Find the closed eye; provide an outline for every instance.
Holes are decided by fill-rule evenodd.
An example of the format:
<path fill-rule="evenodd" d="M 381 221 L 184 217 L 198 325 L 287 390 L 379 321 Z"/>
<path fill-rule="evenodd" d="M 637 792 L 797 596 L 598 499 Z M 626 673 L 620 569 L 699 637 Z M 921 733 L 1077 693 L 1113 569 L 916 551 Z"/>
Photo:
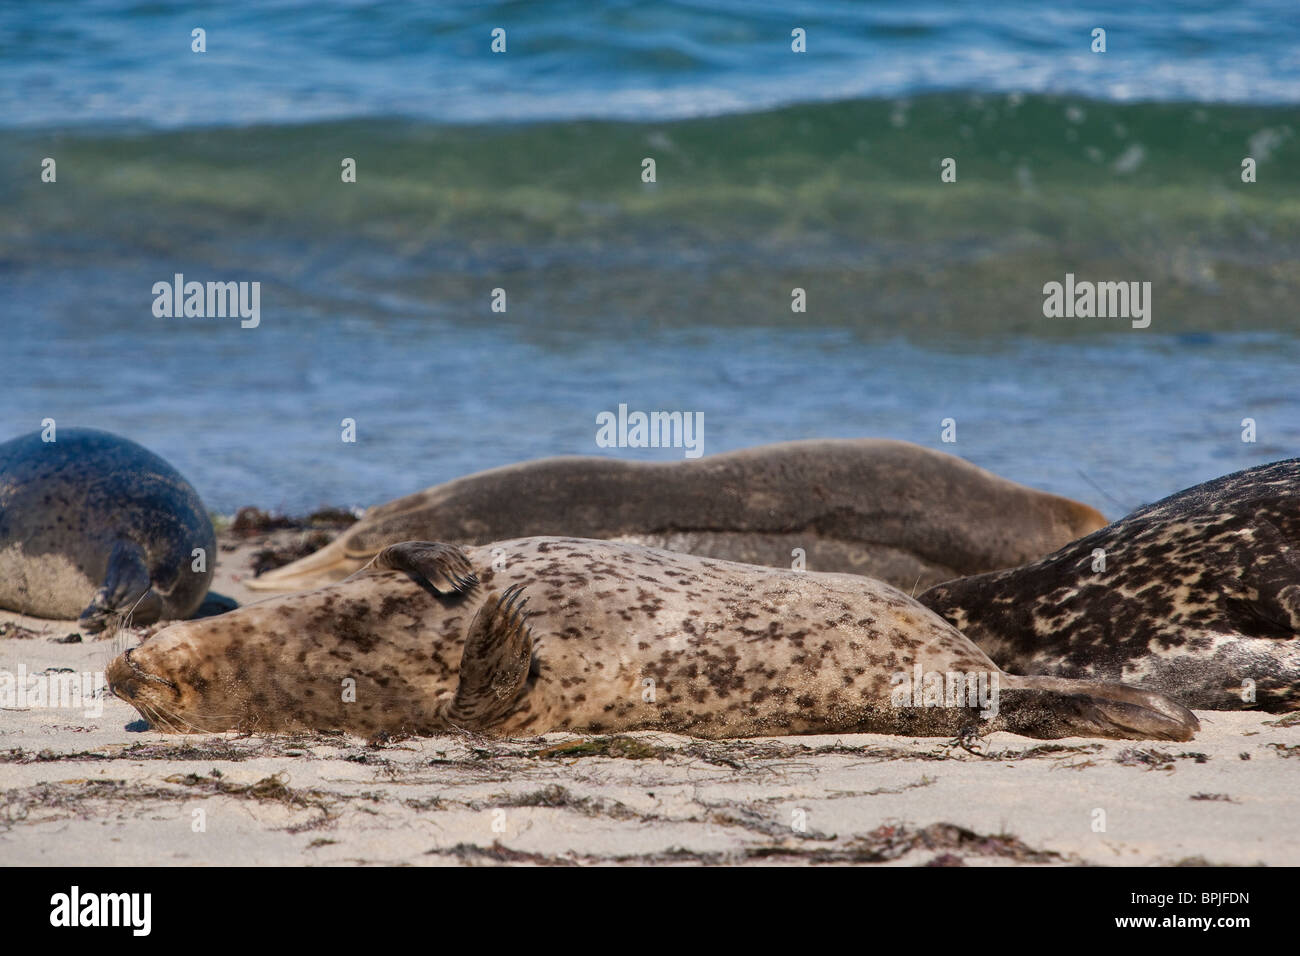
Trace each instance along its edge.
<path fill-rule="evenodd" d="M 126 651 L 124 655 L 127 663 L 133 672 L 142 679 L 162 684 L 169 687 L 175 692 L 179 693 L 178 685 L 167 679 L 157 675 L 152 674 L 142 669 L 134 660 L 131 655 L 135 648 L 131 648 Z"/>

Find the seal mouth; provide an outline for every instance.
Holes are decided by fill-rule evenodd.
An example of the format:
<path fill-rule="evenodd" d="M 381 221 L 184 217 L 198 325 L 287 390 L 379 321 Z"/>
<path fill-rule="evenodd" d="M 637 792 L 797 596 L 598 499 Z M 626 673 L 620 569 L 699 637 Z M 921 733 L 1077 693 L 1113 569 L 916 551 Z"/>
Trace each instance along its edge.
<path fill-rule="evenodd" d="M 160 676 L 147 672 L 133 659 L 132 654 L 136 648 L 130 648 L 124 652 L 124 659 L 133 675 L 143 680 L 163 685 L 169 688 L 174 692 L 179 693 L 179 687 L 175 682 Z"/>

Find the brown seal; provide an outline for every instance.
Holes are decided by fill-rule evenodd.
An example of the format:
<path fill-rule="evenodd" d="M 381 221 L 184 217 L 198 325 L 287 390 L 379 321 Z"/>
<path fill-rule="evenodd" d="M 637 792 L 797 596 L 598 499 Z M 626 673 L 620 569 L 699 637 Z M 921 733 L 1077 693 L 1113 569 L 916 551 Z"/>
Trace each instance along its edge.
<path fill-rule="evenodd" d="M 946 579 L 1019 565 L 1038 558 L 1106 524 L 1104 516 L 1088 506 L 1008 481 L 954 456 L 897 440 L 801 440 L 664 464 L 597 457 L 550 458 L 476 473 L 376 507 L 335 541 L 315 554 L 246 582 L 253 590 L 300 590 L 343 579 L 388 545 L 407 540 L 436 540 L 472 546 L 522 536 L 567 535 L 623 541 L 764 566 L 792 568 L 799 548 L 807 570 L 846 572 L 875 577 L 912 593 Z"/>
<path fill-rule="evenodd" d="M 1161 695 L 1122 686 L 1005 674 L 959 632 L 895 588 L 858 576 L 769 569 L 615 542 L 565 538 L 527 538 L 477 548 L 413 541 L 389 547 L 348 580 L 310 592 L 279 596 L 206 620 L 170 625 L 115 660 L 108 671 L 111 688 L 161 730 L 279 732 L 338 730 L 366 736 L 384 733 L 428 734 L 461 729 L 493 736 L 654 729 L 707 737 L 846 732 L 956 735 L 975 725 L 1038 737 L 1087 736 L 1189 739 L 1198 725 L 1193 714 Z"/>

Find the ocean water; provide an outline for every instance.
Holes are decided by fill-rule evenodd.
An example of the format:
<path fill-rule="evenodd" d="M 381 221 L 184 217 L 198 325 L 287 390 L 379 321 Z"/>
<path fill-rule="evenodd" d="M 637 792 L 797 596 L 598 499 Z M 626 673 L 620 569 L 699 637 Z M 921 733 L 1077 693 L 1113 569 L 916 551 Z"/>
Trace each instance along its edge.
<path fill-rule="evenodd" d="M 1014 479 L 1087 501 L 1113 517 L 1202 479 L 1300 452 L 1300 32 L 1293 2 L 1102 4 L 1085 11 L 917 2 L 413 3 L 283 2 L 214 5 L 197 14 L 182 4 L 95 2 L 0 7 L 0 440 L 35 428 L 45 418 L 127 434 L 173 461 L 219 512 L 250 504 L 298 513 L 323 504 L 367 505 L 482 468 L 558 453 L 679 459 L 683 449 L 599 449 L 595 416 L 619 408 L 703 412 L 705 453 L 802 437 L 895 436 L 953 452 Z M 1150 282 L 1150 320 L 1044 317 L 1042 287 L 1070 272 L 1081 280 Z M 260 320 L 155 316 L 153 286 L 180 273 L 188 280 L 260 282 Z M 1107 53 L 1090 53 L 1092 28 L 1107 29 Z M 808 53 L 790 52 L 792 28 L 807 30 Z M 192 28 L 205 28 L 208 53 L 190 52 Z M 942 419 L 957 420 L 957 443 L 940 442 Z M 489 51 L 494 27 L 506 29 L 507 53 Z M 357 182 L 340 181 L 342 158 L 356 159 Z M 356 420 L 357 442 L 340 441 L 342 419 Z M 57 182 L 41 182 L 44 158 L 57 160 Z M 1256 160 L 1256 182 L 1241 181 L 1242 158 Z M 656 183 L 641 181 L 644 158 L 656 160 Z M 805 290 L 807 311 L 791 311 L 792 289 Z M 1256 421 L 1256 442 L 1241 441 L 1245 418 Z M 492 311 L 493 289 L 505 290 L 506 312 Z M 956 182 L 939 178 L 947 158 L 956 160 Z"/>

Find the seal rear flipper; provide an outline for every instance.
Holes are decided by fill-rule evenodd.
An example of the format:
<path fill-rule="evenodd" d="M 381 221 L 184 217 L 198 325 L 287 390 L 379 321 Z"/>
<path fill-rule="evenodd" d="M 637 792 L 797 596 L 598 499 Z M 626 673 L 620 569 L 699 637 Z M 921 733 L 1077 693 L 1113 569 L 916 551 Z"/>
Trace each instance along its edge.
<path fill-rule="evenodd" d="M 444 600 L 452 596 L 461 597 L 471 592 L 479 583 L 467 554 L 458 546 L 435 542 L 407 541 L 384 548 L 357 575 L 373 571 L 396 570 L 405 573 L 411 580 L 436 597 Z"/>
<path fill-rule="evenodd" d="M 1191 740 L 1200 724 L 1192 712 L 1163 694 L 1115 683 L 1104 683 L 1040 676 L 1006 676 L 1002 678 L 1003 687 L 998 703 L 997 728 L 1037 738 L 1056 738 L 1068 736 L 1086 736 L 1127 739 Z"/>
<path fill-rule="evenodd" d="M 140 546 L 129 540 L 118 540 L 111 551 L 103 585 L 79 617 L 81 628 L 94 633 L 105 629 L 116 615 L 129 615 L 133 623 L 148 624 L 158 621 L 163 609 L 163 600 L 153 589 L 144 551 Z"/>
<path fill-rule="evenodd" d="M 483 733 L 503 720 L 514 708 L 527 680 L 532 662 L 533 642 L 523 609 L 523 585 L 514 585 L 502 595 L 493 591 L 470 623 L 459 671 L 459 681 L 454 697 L 446 707 L 443 717 L 454 727 Z"/>
<path fill-rule="evenodd" d="M 259 591 L 290 591 L 309 590 L 340 581 L 364 567 L 375 553 L 360 555 L 350 553 L 343 538 L 339 538 L 313 553 L 282 567 L 268 571 L 261 575 L 248 579 L 245 583 L 249 589 Z"/>

